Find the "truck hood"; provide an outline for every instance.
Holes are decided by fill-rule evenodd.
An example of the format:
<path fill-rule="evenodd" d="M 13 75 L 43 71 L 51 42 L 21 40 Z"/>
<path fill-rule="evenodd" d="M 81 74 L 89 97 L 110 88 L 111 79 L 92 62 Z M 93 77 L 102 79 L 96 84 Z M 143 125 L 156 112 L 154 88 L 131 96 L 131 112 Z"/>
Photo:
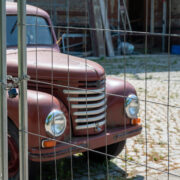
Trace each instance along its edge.
<path fill-rule="evenodd" d="M 98 80 L 104 78 L 104 69 L 98 64 L 92 61 L 60 53 L 56 50 L 48 48 L 37 48 L 39 49 L 31 48 L 27 48 L 27 67 L 28 73 L 31 77 L 31 79 L 35 79 L 48 81 L 52 81 L 52 77 L 54 81 L 63 81 L 72 80 L 85 81 L 87 77 L 89 81 Z M 9 75 L 16 76 L 18 75 L 18 54 L 17 49 L 10 49 L 12 50 L 7 50 L 7 71 Z"/>

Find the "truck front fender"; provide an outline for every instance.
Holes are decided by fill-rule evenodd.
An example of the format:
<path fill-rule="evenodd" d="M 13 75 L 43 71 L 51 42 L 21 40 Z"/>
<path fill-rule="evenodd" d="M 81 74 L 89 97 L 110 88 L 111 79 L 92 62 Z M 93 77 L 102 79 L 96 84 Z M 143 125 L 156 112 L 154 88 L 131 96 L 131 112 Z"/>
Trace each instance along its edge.
<path fill-rule="evenodd" d="M 125 111 L 124 110 L 124 104 L 126 97 L 130 94 L 136 94 L 135 88 L 129 83 L 127 82 L 114 77 L 107 77 L 106 82 L 107 103 L 107 126 L 111 127 L 122 126 L 126 123 L 126 125 L 130 124 L 130 120 L 126 115 Z"/>
<path fill-rule="evenodd" d="M 27 91 L 28 111 L 28 122 L 29 142 L 29 148 L 36 147 L 38 147 L 41 139 L 44 139 L 44 137 L 49 137 L 45 130 L 45 121 L 47 116 L 51 111 L 55 109 L 62 110 L 64 113 L 66 117 L 67 121 L 67 126 L 65 131 L 63 135 L 55 139 L 62 140 L 66 139 L 69 135 L 70 128 L 69 123 L 68 112 L 64 104 L 55 97 L 54 96 L 47 93 L 42 92 L 33 90 L 29 90 Z M 18 121 L 19 115 L 19 110 L 18 106 L 19 102 L 19 97 L 17 96 L 17 97 L 12 99 L 10 98 L 7 99 L 8 103 L 8 116 L 13 122 L 16 126 L 18 129 L 19 125 L 19 119 Z"/>

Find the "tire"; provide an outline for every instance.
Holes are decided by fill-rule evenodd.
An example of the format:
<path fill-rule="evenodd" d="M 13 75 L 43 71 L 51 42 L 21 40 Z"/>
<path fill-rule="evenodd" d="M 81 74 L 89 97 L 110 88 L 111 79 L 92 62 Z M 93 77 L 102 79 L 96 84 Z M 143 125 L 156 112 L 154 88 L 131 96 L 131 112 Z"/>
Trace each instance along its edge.
<path fill-rule="evenodd" d="M 19 139 L 18 135 L 18 131 L 16 127 L 11 120 L 8 119 L 8 167 L 9 179 L 7 180 L 18 180 L 19 178 L 19 149 L 18 151 L 19 147 L 19 143 L 18 139 Z"/>
<path fill-rule="evenodd" d="M 108 160 L 110 160 L 114 158 L 115 157 L 111 157 L 114 156 L 116 156 L 120 154 L 122 151 L 126 143 L 126 140 L 113 144 L 107 146 L 107 154 L 112 155 L 112 156 L 107 156 Z M 89 152 L 89 156 L 90 160 L 95 162 L 98 163 L 103 163 L 101 162 L 106 161 L 106 157 L 105 155 L 90 151 Z M 106 147 L 102 147 L 94 150 L 104 153 L 106 153 Z M 85 156 L 87 159 L 88 153 L 86 152 L 82 154 L 86 155 Z"/>

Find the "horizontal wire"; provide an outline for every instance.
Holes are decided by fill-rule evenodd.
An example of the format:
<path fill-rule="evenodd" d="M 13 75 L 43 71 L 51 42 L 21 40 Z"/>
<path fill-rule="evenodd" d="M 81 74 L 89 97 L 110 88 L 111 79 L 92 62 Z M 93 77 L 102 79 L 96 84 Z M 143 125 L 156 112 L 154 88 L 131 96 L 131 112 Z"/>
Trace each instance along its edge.
<path fill-rule="evenodd" d="M 88 28 L 84 27 L 68 26 L 69 27 L 65 26 L 58 26 L 42 25 L 38 25 L 36 26 L 42 27 L 56 28 L 63 29 L 72 29 L 76 30 L 97 31 L 103 31 L 118 32 L 126 34 L 131 34 L 142 35 L 146 35 L 151 36 L 149 35 L 155 36 L 159 36 L 163 37 L 161 36 L 170 37 L 180 37 L 180 34 L 175 34 L 171 33 L 173 34 L 166 33 L 150 32 L 138 31 L 122 30 L 117 29 L 113 29 L 97 28 Z M 25 24 L 28 26 L 35 26 L 34 24 Z"/>
<path fill-rule="evenodd" d="M 68 86 L 59 84 L 49 83 L 44 81 L 40 81 L 31 79 L 27 81 L 31 82 L 38 83 L 46 85 L 50 85 L 53 86 L 51 85 L 58 87 L 69 88 L 77 90 L 85 90 L 87 89 L 70 86 Z M 169 104 L 170 105 L 167 104 L 154 101 L 147 100 L 145 101 L 145 99 L 140 99 L 138 96 L 139 101 L 146 102 L 155 104 L 164 106 L 168 106 L 174 108 L 180 109 L 180 106 L 171 105 Z M 107 93 L 107 95 L 114 96 L 121 98 L 127 98 L 127 96 L 119 95 L 111 93 Z M 93 90 L 89 89 L 88 90 L 90 92 L 94 92 Z M 102 93 L 101 91 L 100 95 Z M 97 93 L 98 95 L 98 92 Z"/>
<path fill-rule="evenodd" d="M 45 136 L 41 135 L 28 131 L 22 130 L 18 130 L 28 134 L 36 136 L 43 138 L 47 138 L 48 140 L 52 140 L 65 145 L 69 145 L 74 147 L 88 151 L 89 151 L 100 154 L 106 156 L 107 156 L 118 159 L 124 161 L 126 160 L 124 158 L 121 158 L 110 154 L 101 152 L 91 149 L 78 145 L 71 143 L 66 142 L 64 141 L 58 140 L 54 138 L 52 138 Z M 145 167 L 147 166 L 145 164 L 139 163 L 135 161 L 127 159 L 126 159 L 127 162 L 132 164 L 136 164 L 136 165 Z M 169 172 L 165 171 L 149 166 L 148 167 L 147 165 L 148 169 L 150 169 L 163 173 L 168 174 L 168 173 Z M 169 173 L 170 175 L 178 177 L 180 177 L 180 175 L 175 174 L 171 173 Z"/>

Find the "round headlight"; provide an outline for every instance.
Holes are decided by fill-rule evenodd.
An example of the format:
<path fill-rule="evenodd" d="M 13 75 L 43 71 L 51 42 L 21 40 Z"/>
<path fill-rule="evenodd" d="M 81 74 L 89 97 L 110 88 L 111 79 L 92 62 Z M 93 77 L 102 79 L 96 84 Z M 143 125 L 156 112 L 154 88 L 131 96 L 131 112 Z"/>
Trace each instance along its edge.
<path fill-rule="evenodd" d="M 63 134 L 66 128 L 66 118 L 63 112 L 59 110 L 54 110 L 50 112 L 47 117 L 45 123 L 45 128 L 46 132 L 47 132 L 51 135 L 57 137 Z"/>
<path fill-rule="evenodd" d="M 137 118 L 137 115 L 139 111 L 139 101 L 137 96 L 133 94 L 131 94 L 126 98 L 125 105 L 125 109 L 126 113 L 129 118 Z"/>

